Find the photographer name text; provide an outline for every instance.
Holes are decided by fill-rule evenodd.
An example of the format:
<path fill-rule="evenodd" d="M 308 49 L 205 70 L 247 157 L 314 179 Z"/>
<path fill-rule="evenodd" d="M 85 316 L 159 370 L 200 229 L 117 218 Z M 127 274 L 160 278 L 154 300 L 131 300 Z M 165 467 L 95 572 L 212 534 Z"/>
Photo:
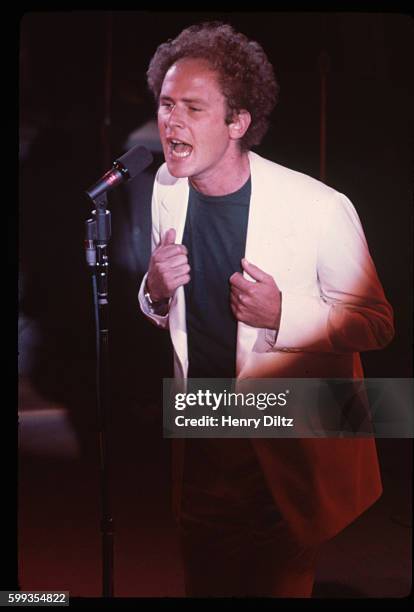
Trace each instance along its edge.
<path fill-rule="evenodd" d="M 226 415 L 219 417 L 208 416 L 204 415 L 198 418 L 190 418 L 183 415 L 179 415 L 175 417 L 175 425 L 178 427 L 233 427 L 252 428 L 256 429 L 261 425 L 265 427 L 294 427 L 294 419 L 279 415 L 273 416 L 269 415 L 265 415 L 261 417 L 253 418 L 238 418 Z"/>

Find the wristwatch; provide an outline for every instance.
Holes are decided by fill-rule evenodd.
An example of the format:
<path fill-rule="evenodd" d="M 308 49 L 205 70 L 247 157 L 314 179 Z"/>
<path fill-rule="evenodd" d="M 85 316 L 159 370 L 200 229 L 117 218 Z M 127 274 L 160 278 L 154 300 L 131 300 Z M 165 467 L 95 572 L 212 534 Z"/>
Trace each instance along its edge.
<path fill-rule="evenodd" d="M 169 302 L 169 299 L 164 299 L 157 301 L 152 300 L 147 284 L 145 282 L 144 292 L 144 296 L 148 307 L 150 312 L 156 314 L 158 310 Z"/>

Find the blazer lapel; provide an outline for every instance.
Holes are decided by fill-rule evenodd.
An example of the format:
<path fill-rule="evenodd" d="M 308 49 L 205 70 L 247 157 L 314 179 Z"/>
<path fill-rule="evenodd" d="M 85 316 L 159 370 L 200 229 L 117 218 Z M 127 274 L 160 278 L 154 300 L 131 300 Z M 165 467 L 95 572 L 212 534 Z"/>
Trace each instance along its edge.
<path fill-rule="evenodd" d="M 268 273 L 274 273 L 275 266 L 283 267 L 286 254 L 286 248 L 281 240 L 283 233 L 286 233 L 286 223 L 281 185 L 275 179 L 275 164 L 271 164 L 273 172 L 269 172 L 267 161 L 251 151 L 249 157 L 252 187 L 249 214 L 245 254 L 246 259 Z M 258 338 L 259 330 L 239 321 L 237 332 L 236 377 L 240 377 L 249 357 Z M 254 280 L 244 271 L 243 276 L 249 280 Z M 277 185 L 278 193 L 275 193 Z"/>
<path fill-rule="evenodd" d="M 176 243 L 179 244 L 182 242 L 188 205 L 188 199 L 189 189 L 187 179 L 178 179 L 174 185 L 161 200 L 160 229 L 162 237 L 169 228 L 175 228 L 176 232 Z M 169 327 L 172 341 L 176 355 L 176 367 L 180 369 L 182 377 L 185 378 L 188 370 L 188 355 L 184 287 L 182 286 L 177 289 L 172 300 L 170 308 Z"/>
<path fill-rule="evenodd" d="M 260 171 L 258 171 L 256 160 L 254 154 L 249 153 L 249 157 L 251 177 L 251 194 L 248 223 L 246 242 L 245 255 L 246 259 L 253 262 L 256 260 L 255 256 L 258 246 L 258 240 L 261 234 L 261 225 L 263 217 L 260 213 L 261 203 L 260 194 L 258 196 L 258 191 L 260 192 Z M 257 334 L 256 329 L 244 323 L 239 321 L 237 327 L 236 362 L 236 376 L 239 376 L 255 342 Z M 248 279 L 252 280 L 249 275 L 243 272 L 243 276 Z"/>
<path fill-rule="evenodd" d="M 172 186 L 162 198 L 160 205 L 161 206 L 160 227 L 162 236 L 169 228 L 174 227 L 176 230 L 176 244 L 181 243 L 183 235 L 185 223 L 188 204 L 188 197 L 189 189 L 187 179 L 178 179 L 176 183 Z"/>

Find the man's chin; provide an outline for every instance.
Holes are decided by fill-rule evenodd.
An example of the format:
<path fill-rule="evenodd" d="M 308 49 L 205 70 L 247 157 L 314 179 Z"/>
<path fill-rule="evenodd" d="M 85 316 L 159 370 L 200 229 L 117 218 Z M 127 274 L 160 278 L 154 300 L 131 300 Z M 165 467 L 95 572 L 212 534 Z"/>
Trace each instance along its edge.
<path fill-rule="evenodd" d="M 176 178 L 187 178 L 189 175 L 188 170 L 187 172 L 184 168 L 180 169 L 180 168 L 176 166 L 178 165 L 173 163 L 173 164 L 169 163 L 169 161 L 166 161 L 167 167 L 170 174 Z"/>

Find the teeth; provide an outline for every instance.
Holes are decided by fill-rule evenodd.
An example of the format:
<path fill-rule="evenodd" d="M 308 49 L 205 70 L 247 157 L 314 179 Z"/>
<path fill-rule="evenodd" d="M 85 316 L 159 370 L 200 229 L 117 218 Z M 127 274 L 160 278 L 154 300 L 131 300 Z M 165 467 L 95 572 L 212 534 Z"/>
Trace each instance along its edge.
<path fill-rule="evenodd" d="M 171 155 L 177 159 L 181 159 L 186 158 L 191 155 L 192 151 L 192 146 L 185 142 L 180 140 L 171 138 L 169 140 Z"/>
<path fill-rule="evenodd" d="M 177 157 L 182 158 L 188 157 L 191 153 L 191 151 L 183 152 L 178 152 L 173 149 L 172 152 L 173 156 Z"/>

